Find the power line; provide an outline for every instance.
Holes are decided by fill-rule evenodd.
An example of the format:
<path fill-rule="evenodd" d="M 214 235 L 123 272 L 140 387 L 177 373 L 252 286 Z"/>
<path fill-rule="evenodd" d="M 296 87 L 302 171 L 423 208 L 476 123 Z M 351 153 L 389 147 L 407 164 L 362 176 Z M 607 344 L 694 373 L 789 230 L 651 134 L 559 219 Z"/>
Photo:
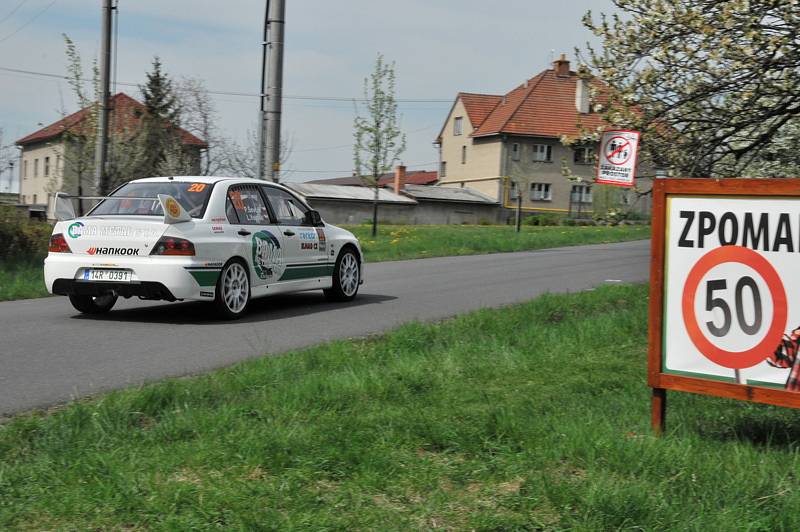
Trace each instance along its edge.
<path fill-rule="evenodd" d="M 9 13 L 2 19 L 0 20 L 0 24 L 4 23 L 7 20 L 16 13 L 17 10 L 28 1 L 26 0 L 21 0 L 13 10 Z"/>
<path fill-rule="evenodd" d="M 52 0 L 45 8 L 40 11 L 16 30 L 10 34 L 0 39 L 0 43 L 1 43 L 9 39 L 18 33 L 23 29 L 35 21 L 40 16 L 45 13 L 48 9 L 54 5 L 57 0 Z"/>
<path fill-rule="evenodd" d="M 286 95 L 283 95 L 283 99 L 346 102 L 363 102 L 368 100 L 362 97 L 358 98 L 335 96 Z M 68 79 L 67 76 L 57 74 L 28 70 L 5 67 L 0 66 L 0 71 L 60 79 Z M 418 98 L 407 98 L 403 99 L 395 99 L 399 103 L 452 103 L 452 99 Z M 209 94 L 229 96 L 251 97 L 254 98 L 260 97 L 260 94 L 247 92 L 206 90 Z M 128 82 L 117 81 L 117 85 L 138 87 L 139 84 Z M 86 82 L 87 80 L 81 77 L 80 81 Z"/>

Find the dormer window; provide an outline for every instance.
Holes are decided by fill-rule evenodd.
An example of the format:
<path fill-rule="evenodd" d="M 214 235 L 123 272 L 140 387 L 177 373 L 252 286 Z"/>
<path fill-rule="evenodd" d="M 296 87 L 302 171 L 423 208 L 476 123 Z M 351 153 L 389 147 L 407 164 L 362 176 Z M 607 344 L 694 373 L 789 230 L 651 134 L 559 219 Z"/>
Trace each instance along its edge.
<path fill-rule="evenodd" d="M 458 136 L 462 135 L 463 129 L 463 117 L 456 117 L 454 118 L 453 127 L 453 134 L 454 136 Z"/>

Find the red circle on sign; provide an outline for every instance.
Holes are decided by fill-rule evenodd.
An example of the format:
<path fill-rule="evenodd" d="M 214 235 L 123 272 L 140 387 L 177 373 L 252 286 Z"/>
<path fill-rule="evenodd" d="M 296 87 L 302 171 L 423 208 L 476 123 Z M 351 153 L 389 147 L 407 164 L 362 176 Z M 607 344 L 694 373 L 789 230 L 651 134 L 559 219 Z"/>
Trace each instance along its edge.
<path fill-rule="evenodd" d="M 684 322 L 690 339 L 703 355 L 716 364 L 733 369 L 741 369 L 753 366 L 766 359 L 777 346 L 782 338 L 787 323 L 787 302 L 784 286 L 774 267 L 760 254 L 750 249 L 739 246 L 723 246 L 710 251 L 699 260 L 690 271 L 683 290 L 682 307 Z M 750 267 L 761 275 L 768 287 L 773 301 L 773 318 L 765 337 L 753 348 L 739 352 L 725 350 L 713 344 L 701 331 L 695 311 L 695 299 L 698 286 L 704 275 L 713 267 L 726 262 L 736 262 Z"/>
<path fill-rule="evenodd" d="M 627 163 L 631 156 L 632 152 L 630 144 L 630 140 L 624 137 L 620 136 L 614 136 L 609 139 L 604 148 L 605 159 L 611 164 L 619 166 Z M 627 155 L 623 161 L 617 162 L 613 161 L 609 158 L 619 152 L 626 144 L 629 150 Z M 607 149 L 610 144 L 617 139 L 621 140 L 622 144 L 614 149 L 611 153 L 607 153 Z"/>

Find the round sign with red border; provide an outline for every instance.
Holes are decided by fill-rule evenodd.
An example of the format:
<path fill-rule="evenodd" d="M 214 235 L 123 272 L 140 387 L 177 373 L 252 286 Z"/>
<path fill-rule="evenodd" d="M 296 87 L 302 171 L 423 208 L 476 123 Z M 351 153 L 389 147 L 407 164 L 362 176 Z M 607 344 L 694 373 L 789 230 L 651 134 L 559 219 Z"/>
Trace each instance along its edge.
<path fill-rule="evenodd" d="M 622 136 L 615 136 L 610 138 L 604 147 L 603 152 L 605 158 L 608 163 L 619 166 L 626 164 L 630 159 L 633 153 L 630 140 Z"/>
<path fill-rule="evenodd" d="M 754 366 L 769 357 L 782 338 L 786 327 L 788 311 L 785 289 L 779 275 L 770 262 L 754 250 L 739 246 L 723 246 L 712 250 L 702 256 L 692 268 L 687 276 L 682 296 L 682 310 L 685 327 L 690 338 L 700 353 L 713 362 L 721 366 L 734 369 L 742 369 Z M 698 287 L 702 279 L 713 267 L 728 262 L 740 263 L 751 268 L 763 278 L 770 292 L 774 308 L 771 322 L 762 340 L 755 346 L 744 351 L 731 351 L 723 349 L 711 342 L 701 330 L 695 310 L 695 299 Z"/>

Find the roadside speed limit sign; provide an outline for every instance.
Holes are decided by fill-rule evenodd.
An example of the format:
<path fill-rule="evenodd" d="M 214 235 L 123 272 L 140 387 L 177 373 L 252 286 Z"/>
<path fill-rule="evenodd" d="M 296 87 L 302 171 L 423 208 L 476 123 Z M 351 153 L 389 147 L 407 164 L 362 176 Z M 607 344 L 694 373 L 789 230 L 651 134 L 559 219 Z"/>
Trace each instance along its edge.
<path fill-rule="evenodd" d="M 757 252 L 740 246 L 716 247 L 701 257 L 689 272 L 684 286 L 682 298 L 682 314 L 687 333 L 700 353 L 714 363 L 728 368 L 742 369 L 754 366 L 763 361 L 768 353 L 778 345 L 786 328 L 787 304 L 784 287 L 779 275 L 770 262 Z M 745 265 L 752 270 L 738 275 L 707 275 L 713 268 L 726 263 Z M 713 319 L 704 322 L 696 310 L 698 298 L 704 302 L 699 307 L 722 316 L 720 321 Z M 758 337 L 756 344 L 739 351 L 723 347 L 722 339 L 727 340 L 726 344 L 745 345 L 752 343 L 750 337 Z M 769 290 L 766 300 L 768 304 L 762 299 L 761 289 L 752 272 L 761 277 Z M 772 310 L 770 323 L 765 323 L 765 308 Z"/>
<path fill-rule="evenodd" d="M 673 389 L 787 406 L 800 407 L 800 230 L 800 180 L 702 179 L 665 179 L 655 181 L 653 188 L 653 236 L 650 302 L 649 382 L 653 390 L 653 422 L 657 432 L 663 425 L 666 390 Z"/>

